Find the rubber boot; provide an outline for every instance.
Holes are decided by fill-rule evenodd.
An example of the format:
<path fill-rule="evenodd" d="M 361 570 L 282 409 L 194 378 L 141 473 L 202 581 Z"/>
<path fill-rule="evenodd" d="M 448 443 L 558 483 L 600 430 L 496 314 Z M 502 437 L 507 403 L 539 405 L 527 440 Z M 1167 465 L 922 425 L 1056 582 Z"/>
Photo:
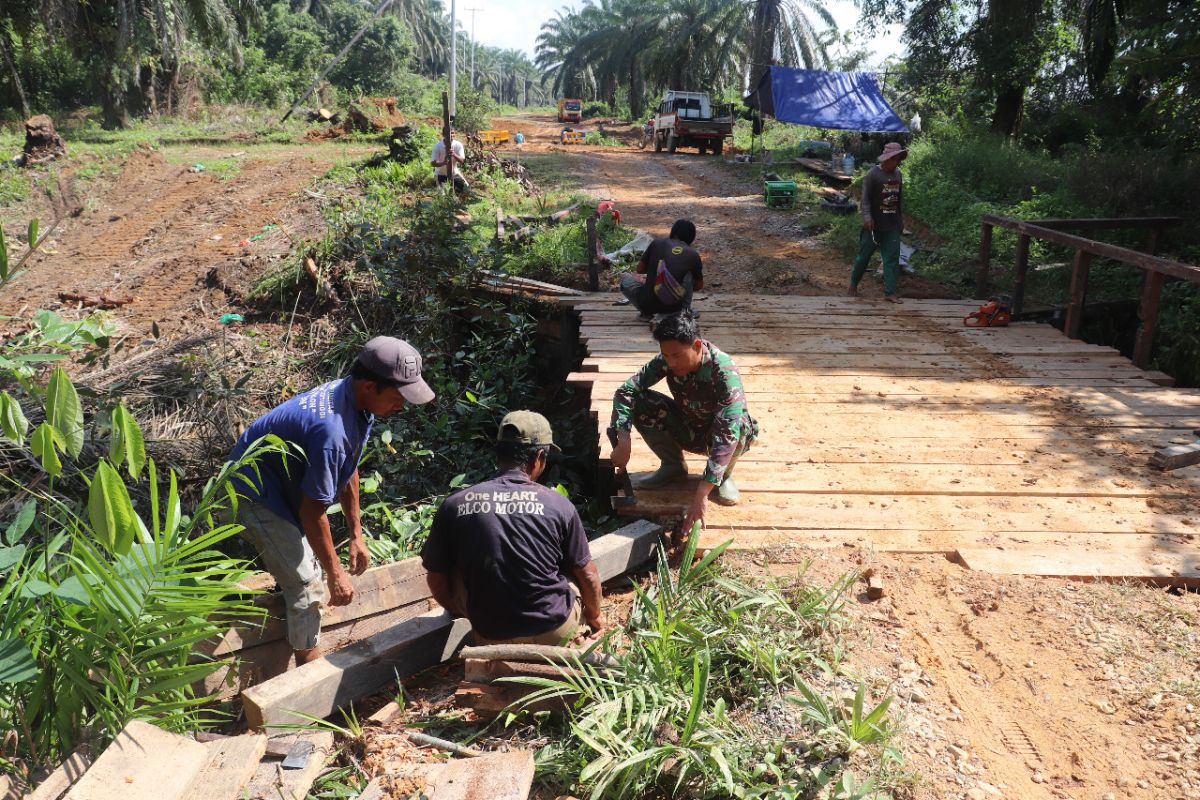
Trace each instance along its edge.
<path fill-rule="evenodd" d="M 659 457 L 661 463 L 656 471 L 638 482 L 638 487 L 650 489 L 663 486 L 673 481 L 686 477 L 688 473 L 681 446 L 666 431 L 651 430 L 641 432 L 646 445 Z"/>
<path fill-rule="evenodd" d="M 732 506 L 738 504 L 740 500 L 740 493 L 733 480 L 732 474 L 738 458 L 735 458 L 727 467 L 722 483 L 712 489 L 709 494 L 710 501 L 722 506 Z"/>

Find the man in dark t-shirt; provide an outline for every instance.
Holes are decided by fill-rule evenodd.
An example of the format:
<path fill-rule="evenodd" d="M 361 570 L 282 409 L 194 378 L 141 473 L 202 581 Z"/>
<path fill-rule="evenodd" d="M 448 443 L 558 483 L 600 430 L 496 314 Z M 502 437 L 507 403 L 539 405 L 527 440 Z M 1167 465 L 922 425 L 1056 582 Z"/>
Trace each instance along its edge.
<path fill-rule="evenodd" d="M 508 413 L 500 424 L 496 446 L 500 472 L 494 478 L 451 494 L 438 509 L 421 555 L 433 598 L 453 614 L 469 618 L 478 644 L 513 643 L 563 644 L 575 637 L 582 618 L 597 636 L 604 628 L 601 606 L 601 583 L 578 512 L 566 497 L 536 482 L 546 467 L 549 449 L 556 451 L 549 422 L 541 415 L 527 410 Z"/>
<path fill-rule="evenodd" d="M 697 250 L 692 247 L 696 234 L 695 224 L 688 220 L 679 220 L 674 223 L 668 237 L 655 239 L 647 248 L 638 263 L 636 272 L 646 278 L 628 274 L 621 277 L 620 288 L 623 294 L 635 304 L 642 318 L 648 320 L 656 314 L 670 314 L 690 309 L 693 290 L 703 290 L 702 260 Z"/>

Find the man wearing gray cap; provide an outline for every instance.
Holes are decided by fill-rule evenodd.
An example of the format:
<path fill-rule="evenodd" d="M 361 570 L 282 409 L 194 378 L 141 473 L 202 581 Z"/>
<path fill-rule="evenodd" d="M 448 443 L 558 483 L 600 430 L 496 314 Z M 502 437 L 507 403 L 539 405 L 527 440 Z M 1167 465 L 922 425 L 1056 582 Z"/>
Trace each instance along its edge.
<path fill-rule="evenodd" d="M 421 555 L 431 593 L 436 601 L 453 614 L 469 618 L 477 644 L 516 643 L 564 644 L 576 636 L 581 620 L 591 628 L 594 637 L 604 631 L 601 583 L 578 512 L 566 497 L 536 481 L 546 468 L 549 450 L 560 451 L 553 441 L 550 424 L 542 415 L 529 411 L 514 411 L 503 417 L 495 443 L 500 473 L 491 480 L 463 489 L 447 497 L 437 512 Z"/>
<path fill-rule="evenodd" d="M 347 377 L 317 387 L 282 404 L 250 424 L 229 455 L 230 460 L 238 460 L 255 443 L 272 433 L 289 445 L 288 453 L 265 453 L 239 471 L 237 521 L 244 526 L 243 536 L 254 545 L 283 594 L 287 611 L 288 639 L 299 665 L 317 658 L 322 604 L 345 605 L 353 600 L 354 589 L 333 545 L 327 507 L 340 502 L 349 534 L 349 574 L 361 575 L 370 563 L 360 523 L 358 465 L 375 417 L 388 417 L 400 411 L 406 403 L 423 404 L 433 400 L 434 393 L 421 377 L 422 359 L 417 350 L 402 340 L 380 335 L 365 344 Z"/>

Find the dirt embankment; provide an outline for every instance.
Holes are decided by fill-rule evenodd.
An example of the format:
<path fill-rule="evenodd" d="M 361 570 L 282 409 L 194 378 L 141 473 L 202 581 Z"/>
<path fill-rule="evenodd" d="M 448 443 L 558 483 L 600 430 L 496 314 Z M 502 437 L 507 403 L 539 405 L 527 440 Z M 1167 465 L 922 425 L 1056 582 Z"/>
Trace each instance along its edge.
<path fill-rule="evenodd" d="M 324 228 L 315 200 L 300 191 L 333 164 L 318 151 L 270 160 L 244 159 L 236 174 L 225 180 L 184 165 L 168 163 L 156 151 L 140 150 L 131 156 L 110 190 L 94 199 L 78 218 L 65 219 L 19 277 L 0 297 L 0 313 L 20 317 L 37 308 L 71 311 L 73 303 L 60 300 L 60 293 L 132 299 L 111 313 L 125 333 L 146 335 L 155 322 L 165 336 L 183 335 L 214 325 L 220 314 L 229 310 L 226 290 L 241 291 L 288 251 L 294 241 L 319 234 Z"/>

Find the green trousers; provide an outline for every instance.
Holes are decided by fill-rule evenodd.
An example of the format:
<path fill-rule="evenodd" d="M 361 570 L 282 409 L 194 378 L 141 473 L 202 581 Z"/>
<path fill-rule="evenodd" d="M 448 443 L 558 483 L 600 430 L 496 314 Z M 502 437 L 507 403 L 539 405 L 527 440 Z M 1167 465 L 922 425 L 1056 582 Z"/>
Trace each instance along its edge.
<path fill-rule="evenodd" d="M 874 232 L 863 228 L 860 234 L 860 244 L 859 251 L 854 263 L 851 279 L 851 286 L 856 288 L 865 273 L 871 257 L 877 247 L 880 252 L 884 274 L 884 288 L 886 297 L 894 295 L 898 287 L 898 281 L 901 234 L 899 230 L 884 232 Z"/>

